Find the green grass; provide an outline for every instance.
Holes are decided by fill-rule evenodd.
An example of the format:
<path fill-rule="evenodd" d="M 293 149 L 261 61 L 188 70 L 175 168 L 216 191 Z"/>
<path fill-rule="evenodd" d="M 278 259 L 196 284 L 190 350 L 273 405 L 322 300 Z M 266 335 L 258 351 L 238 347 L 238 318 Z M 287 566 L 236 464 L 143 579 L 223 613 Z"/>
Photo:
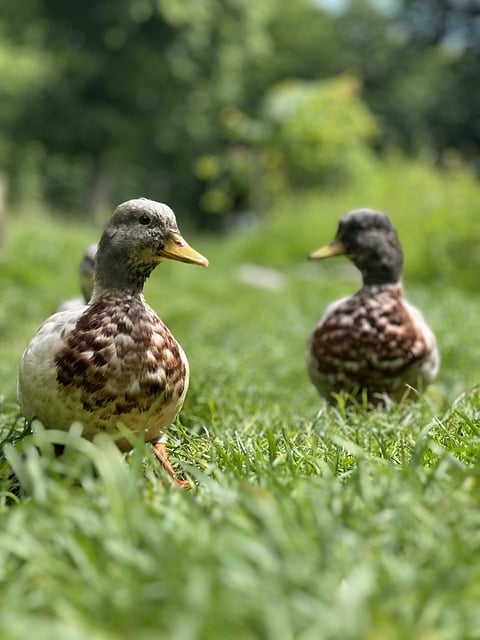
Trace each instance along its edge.
<path fill-rule="evenodd" d="M 425 638 L 429 640 L 480 638 L 480 494 L 479 490 L 480 382 L 479 301 L 473 287 L 480 189 L 464 174 L 443 179 L 423 166 L 404 168 L 393 161 L 378 174 L 365 176 L 345 194 L 316 193 L 284 199 L 273 217 L 254 230 L 225 238 L 186 238 L 212 261 L 209 270 L 167 262 L 154 273 L 146 288 L 147 298 L 167 322 L 189 355 L 192 379 L 187 403 L 168 440 L 172 461 L 190 482 L 189 491 L 168 486 L 142 442 L 125 460 L 107 439 L 93 446 L 73 431 L 65 436 L 69 445 L 63 458 L 54 458 L 50 433 L 40 429 L 25 437 L 14 401 L 16 371 L 21 352 L 36 328 L 62 298 L 77 294 L 75 269 L 84 245 L 96 239 L 99 230 L 62 224 L 44 216 L 10 218 L 0 278 L 2 288 L 0 390 L 4 397 L 0 415 L 0 435 L 5 444 L 0 462 L 0 638 L 18 640 L 33 634 L 42 640 L 79 640 L 256 638 L 281 640 Z M 305 340 L 327 302 L 355 290 L 359 276 L 341 260 L 312 265 L 303 260 L 309 251 L 331 239 L 340 213 L 359 204 L 388 209 L 400 230 L 406 257 L 406 286 L 409 299 L 422 308 L 438 337 L 442 352 L 442 369 L 438 381 L 418 403 L 365 412 L 363 408 L 325 407 L 308 382 L 304 364 Z M 279 289 L 252 284 L 245 262 L 275 267 Z"/>

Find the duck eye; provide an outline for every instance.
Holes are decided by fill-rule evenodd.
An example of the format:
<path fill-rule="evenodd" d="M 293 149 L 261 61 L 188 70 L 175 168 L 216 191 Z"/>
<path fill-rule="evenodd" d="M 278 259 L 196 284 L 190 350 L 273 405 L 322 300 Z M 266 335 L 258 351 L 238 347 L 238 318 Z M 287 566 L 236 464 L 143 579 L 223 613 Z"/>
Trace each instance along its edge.
<path fill-rule="evenodd" d="M 145 225 L 149 225 L 151 221 L 151 219 L 148 215 L 144 214 L 142 214 L 141 216 L 140 214 L 139 220 L 140 224 Z"/>

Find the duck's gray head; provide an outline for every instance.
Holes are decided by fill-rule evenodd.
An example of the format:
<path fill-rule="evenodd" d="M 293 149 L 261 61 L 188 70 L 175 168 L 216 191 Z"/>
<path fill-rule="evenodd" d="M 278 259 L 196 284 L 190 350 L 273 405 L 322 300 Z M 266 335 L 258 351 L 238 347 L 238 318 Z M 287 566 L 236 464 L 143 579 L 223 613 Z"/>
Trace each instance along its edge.
<path fill-rule="evenodd" d="M 312 253 L 309 257 L 313 259 L 325 258 L 338 255 L 346 255 L 362 273 L 364 285 L 386 284 L 392 284 L 398 282 L 401 277 L 403 262 L 403 252 L 395 229 L 387 216 L 382 212 L 365 208 L 351 211 L 341 218 L 335 238 L 327 245 Z"/>
<path fill-rule="evenodd" d="M 208 267 L 208 260 L 187 244 L 180 234 L 175 216 L 171 208 L 164 204 L 144 198 L 128 200 L 118 206 L 107 224 L 100 240 L 96 257 L 94 278 L 96 295 L 103 290 L 115 288 L 141 289 L 146 279 L 157 265 L 165 258 Z"/>

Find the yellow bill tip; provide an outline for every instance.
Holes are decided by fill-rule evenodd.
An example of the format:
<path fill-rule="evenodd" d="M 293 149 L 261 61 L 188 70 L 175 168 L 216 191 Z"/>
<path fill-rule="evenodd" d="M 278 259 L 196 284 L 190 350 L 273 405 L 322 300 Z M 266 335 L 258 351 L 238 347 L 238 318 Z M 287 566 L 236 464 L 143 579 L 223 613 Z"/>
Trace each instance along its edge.
<path fill-rule="evenodd" d="M 345 255 L 346 251 L 345 247 L 341 241 L 336 238 L 328 244 L 316 250 L 309 254 L 308 259 L 321 259 L 341 255 Z"/>

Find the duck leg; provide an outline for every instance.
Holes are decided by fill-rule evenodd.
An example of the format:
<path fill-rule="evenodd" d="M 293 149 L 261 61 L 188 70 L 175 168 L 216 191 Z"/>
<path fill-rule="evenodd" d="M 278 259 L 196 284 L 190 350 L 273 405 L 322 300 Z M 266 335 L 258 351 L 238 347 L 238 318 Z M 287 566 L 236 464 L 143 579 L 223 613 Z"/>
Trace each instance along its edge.
<path fill-rule="evenodd" d="M 168 458 L 165 442 L 161 440 L 156 442 L 151 442 L 153 450 L 156 457 L 159 461 L 172 484 L 179 486 L 183 488 L 189 485 L 187 481 L 179 479 L 175 472 L 171 463 Z"/>

